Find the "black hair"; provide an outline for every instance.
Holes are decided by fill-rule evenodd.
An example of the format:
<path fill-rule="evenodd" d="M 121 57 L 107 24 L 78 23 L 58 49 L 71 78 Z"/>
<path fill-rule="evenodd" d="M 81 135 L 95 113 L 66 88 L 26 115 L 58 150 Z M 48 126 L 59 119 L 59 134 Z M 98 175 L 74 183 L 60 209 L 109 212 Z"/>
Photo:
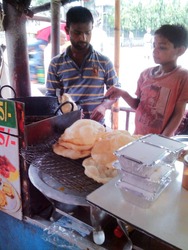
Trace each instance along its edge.
<path fill-rule="evenodd" d="M 175 48 L 183 46 L 186 48 L 188 47 L 188 32 L 186 28 L 182 25 L 176 24 L 178 25 L 174 25 L 166 24 L 167 25 L 162 25 L 160 28 L 155 31 L 154 35 L 160 35 L 168 39 L 173 44 Z"/>
<path fill-rule="evenodd" d="M 87 23 L 92 22 L 93 25 L 94 21 L 92 14 L 89 9 L 86 8 L 81 6 L 76 6 L 71 8 L 70 8 L 67 13 L 66 16 L 66 25 L 69 29 L 71 23 Z"/>

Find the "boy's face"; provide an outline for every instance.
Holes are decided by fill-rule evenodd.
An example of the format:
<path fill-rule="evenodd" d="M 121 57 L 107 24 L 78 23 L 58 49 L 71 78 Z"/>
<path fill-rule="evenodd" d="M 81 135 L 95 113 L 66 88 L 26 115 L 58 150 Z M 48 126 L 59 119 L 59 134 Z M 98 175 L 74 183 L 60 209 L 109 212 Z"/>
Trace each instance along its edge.
<path fill-rule="evenodd" d="M 71 22 L 70 27 L 66 27 L 66 31 L 67 33 L 70 37 L 70 41 L 72 45 L 75 49 L 80 51 L 84 50 L 88 48 L 90 43 L 93 26 L 92 22 L 88 22 L 90 23 L 76 23 L 78 24 L 72 23 Z"/>
<path fill-rule="evenodd" d="M 153 51 L 153 56 L 155 63 L 163 65 L 170 64 L 176 64 L 177 59 L 180 55 L 180 48 L 174 48 L 174 45 L 166 38 L 160 35 L 156 35 L 154 36 Z"/>

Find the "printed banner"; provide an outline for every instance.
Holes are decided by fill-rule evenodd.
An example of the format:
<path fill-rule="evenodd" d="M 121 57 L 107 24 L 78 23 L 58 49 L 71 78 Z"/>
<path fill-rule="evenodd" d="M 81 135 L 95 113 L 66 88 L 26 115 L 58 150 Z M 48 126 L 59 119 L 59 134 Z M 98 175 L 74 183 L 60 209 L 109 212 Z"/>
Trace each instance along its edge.
<path fill-rule="evenodd" d="M 20 163 L 19 156 L 20 148 L 20 144 L 23 143 L 24 133 L 24 104 L 6 100 L 0 99 L 0 210 L 1 210 L 21 220 L 22 218 L 22 203 L 21 198 Z"/>

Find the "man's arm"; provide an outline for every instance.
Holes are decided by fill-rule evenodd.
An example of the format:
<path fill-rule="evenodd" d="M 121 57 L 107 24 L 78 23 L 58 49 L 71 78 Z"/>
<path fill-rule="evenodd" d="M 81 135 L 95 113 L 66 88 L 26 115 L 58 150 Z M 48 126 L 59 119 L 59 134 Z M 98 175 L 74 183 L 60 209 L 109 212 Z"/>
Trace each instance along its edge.
<path fill-rule="evenodd" d="M 174 133 L 177 129 L 181 122 L 182 121 L 186 106 L 186 103 L 182 102 L 181 103 L 177 103 L 175 107 L 174 111 L 171 118 L 168 123 L 164 130 L 163 129 L 162 135 L 166 136 L 170 136 L 169 137 L 174 135 Z"/>

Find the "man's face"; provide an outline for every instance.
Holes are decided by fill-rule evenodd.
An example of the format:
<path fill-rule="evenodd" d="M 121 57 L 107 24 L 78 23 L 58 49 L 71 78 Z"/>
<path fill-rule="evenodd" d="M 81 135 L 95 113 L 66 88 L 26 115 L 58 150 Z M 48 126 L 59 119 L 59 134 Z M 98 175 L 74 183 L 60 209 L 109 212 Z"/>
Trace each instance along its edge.
<path fill-rule="evenodd" d="M 90 23 L 80 23 L 76 24 L 72 23 L 69 28 L 67 26 L 66 29 L 67 33 L 70 37 L 70 41 L 72 45 L 75 49 L 80 51 L 83 50 L 87 49 L 89 46 L 91 38 L 93 26 L 92 22 L 88 22 Z"/>

